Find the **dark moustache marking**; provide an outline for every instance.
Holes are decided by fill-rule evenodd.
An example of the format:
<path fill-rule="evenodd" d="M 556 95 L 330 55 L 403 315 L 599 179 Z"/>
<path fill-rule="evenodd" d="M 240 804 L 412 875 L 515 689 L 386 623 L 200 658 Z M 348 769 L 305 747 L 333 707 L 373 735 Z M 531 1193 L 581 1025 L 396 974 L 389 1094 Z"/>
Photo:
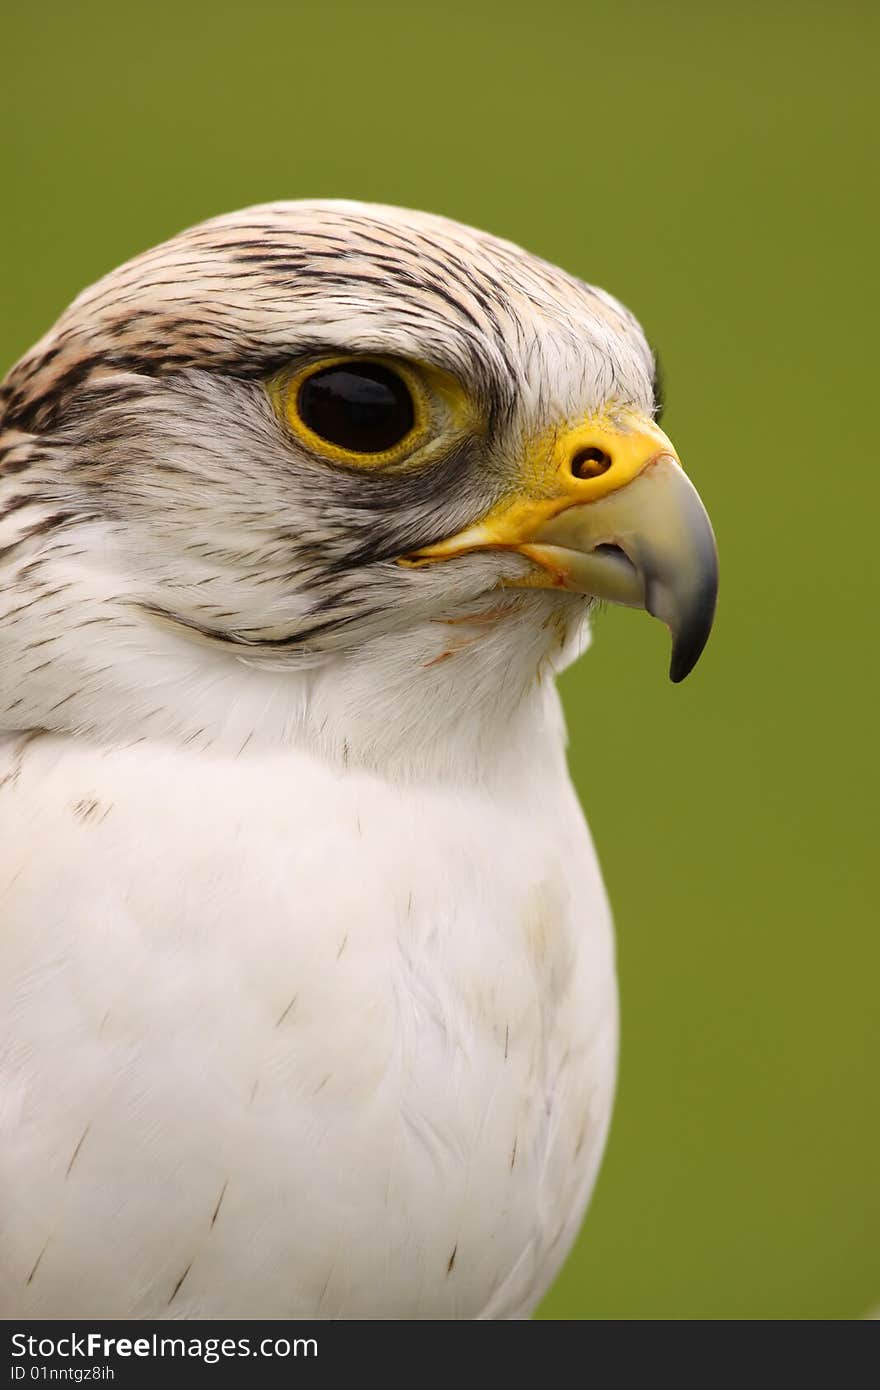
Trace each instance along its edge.
<path fill-rule="evenodd" d="M 332 630 L 375 615 L 385 610 L 383 606 L 365 609 L 314 624 L 293 634 L 270 638 L 250 635 L 246 632 L 217 627 L 180 614 L 157 604 L 135 602 L 128 606 L 154 619 L 191 631 L 212 642 L 228 647 L 241 648 L 249 650 L 294 651 L 307 644 L 310 638 L 323 635 Z"/>
<path fill-rule="evenodd" d="M 353 512 L 372 514 L 372 524 L 357 536 L 344 554 L 327 566 L 327 573 L 338 573 L 398 557 L 455 533 L 478 511 L 483 513 L 497 498 L 487 492 L 485 475 L 477 474 L 475 441 L 467 441 L 440 460 L 400 473 L 376 473 L 363 478 L 361 471 L 336 467 L 335 505 L 350 506 Z M 450 512 L 450 499 L 456 499 L 455 513 Z"/>

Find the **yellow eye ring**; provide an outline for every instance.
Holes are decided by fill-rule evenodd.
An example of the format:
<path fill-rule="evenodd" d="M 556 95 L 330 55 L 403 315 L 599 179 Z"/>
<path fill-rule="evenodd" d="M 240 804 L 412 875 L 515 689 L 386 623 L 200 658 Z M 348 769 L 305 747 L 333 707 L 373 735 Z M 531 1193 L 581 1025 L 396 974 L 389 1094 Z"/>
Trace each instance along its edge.
<path fill-rule="evenodd" d="M 267 384 L 275 409 L 297 438 L 313 453 L 326 460 L 357 467 L 379 468 L 393 465 L 408 457 L 426 439 L 431 421 L 430 399 L 424 383 L 409 365 L 392 358 L 369 354 L 326 356 L 291 371 L 287 368 Z"/>

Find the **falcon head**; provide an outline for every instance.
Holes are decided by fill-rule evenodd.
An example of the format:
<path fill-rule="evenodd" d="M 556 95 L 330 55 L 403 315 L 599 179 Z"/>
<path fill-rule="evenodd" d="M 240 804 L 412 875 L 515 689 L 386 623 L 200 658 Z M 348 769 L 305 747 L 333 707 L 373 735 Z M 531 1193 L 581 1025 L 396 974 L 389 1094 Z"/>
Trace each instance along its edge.
<path fill-rule="evenodd" d="M 705 510 L 660 425 L 654 357 L 635 318 L 613 298 L 510 244 L 442 218 L 388 207 L 339 202 L 286 202 L 207 221 L 128 263 L 85 291 L 5 379 L 0 398 L 0 727 L 172 733 L 194 738 L 227 722 L 248 733 L 269 725 L 288 736 L 303 720 L 332 725 L 328 689 L 355 721 L 380 689 L 381 720 L 453 721 L 464 703 L 490 703 L 502 720 L 542 670 L 582 644 L 588 609 L 600 598 L 646 610 L 666 623 L 672 636 L 671 679 L 682 680 L 698 659 L 711 627 L 717 582 L 716 548 Z"/>

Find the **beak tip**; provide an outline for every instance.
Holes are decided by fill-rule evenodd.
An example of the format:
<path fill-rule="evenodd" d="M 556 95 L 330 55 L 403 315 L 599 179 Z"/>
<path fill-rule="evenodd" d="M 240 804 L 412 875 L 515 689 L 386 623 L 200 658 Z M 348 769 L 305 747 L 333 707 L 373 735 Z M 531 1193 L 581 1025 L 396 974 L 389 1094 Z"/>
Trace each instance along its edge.
<path fill-rule="evenodd" d="M 679 684 L 683 682 L 693 669 L 695 662 L 691 662 L 685 663 L 677 662 L 673 659 L 670 665 L 669 674 L 669 681 L 674 684 Z"/>
<path fill-rule="evenodd" d="M 673 639 L 669 673 L 670 682 L 680 684 L 693 670 L 700 658 L 707 644 L 713 622 L 715 605 L 713 592 L 710 602 L 700 615 L 700 621 L 694 623 L 689 630 L 677 633 L 673 629 Z"/>
<path fill-rule="evenodd" d="M 708 578 L 697 592 L 676 594 L 672 587 L 659 585 L 652 576 L 646 584 L 646 611 L 662 621 L 669 632 L 672 642 L 669 677 L 672 684 L 679 684 L 692 672 L 706 647 L 714 621 L 717 592 L 717 566 L 708 564 Z"/>

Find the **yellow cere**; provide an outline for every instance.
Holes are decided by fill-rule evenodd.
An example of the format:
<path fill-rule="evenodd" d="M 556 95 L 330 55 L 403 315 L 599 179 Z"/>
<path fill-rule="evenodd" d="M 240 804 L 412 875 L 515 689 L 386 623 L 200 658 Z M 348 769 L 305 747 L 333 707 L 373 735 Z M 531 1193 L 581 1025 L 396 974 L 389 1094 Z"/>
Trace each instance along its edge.
<path fill-rule="evenodd" d="M 538 527 L 567 508 L 599 500 L 629 483 L 661 454 L 679 460 L 669 437 L 651 419 L 635 411 L 611 408 L 601 413 L 546 430 L 524 443 L 515 483 L 482 520 L 457 535 L 406 558 L 409 563 L 421 564 L 484 548 L 517 548 L 527 542 Z"/>

